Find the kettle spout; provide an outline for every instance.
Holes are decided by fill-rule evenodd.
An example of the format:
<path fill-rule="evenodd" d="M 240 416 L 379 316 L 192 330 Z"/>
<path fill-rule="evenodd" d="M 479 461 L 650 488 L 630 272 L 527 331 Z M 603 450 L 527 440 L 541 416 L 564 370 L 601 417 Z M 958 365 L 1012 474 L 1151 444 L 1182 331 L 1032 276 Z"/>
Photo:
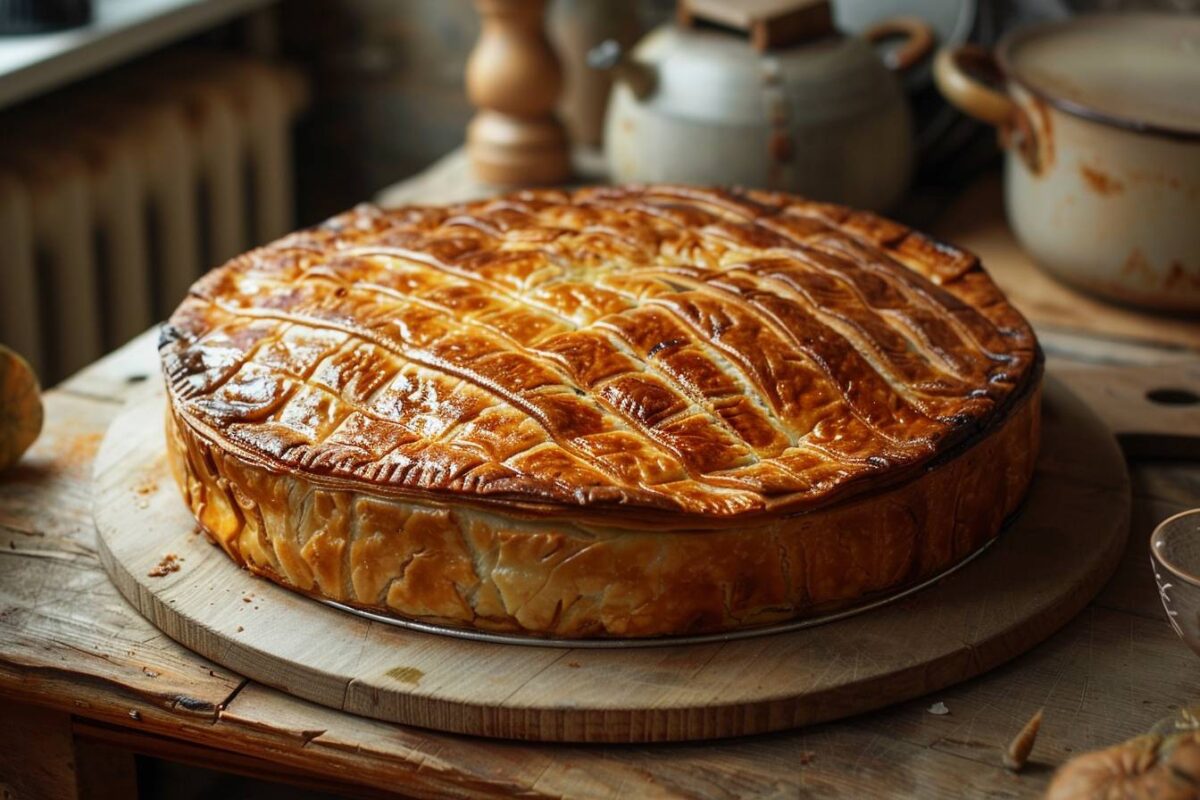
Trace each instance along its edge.
<path fill-rule="evenodd" d="M 634 59 L 625 52 L 621 44 L 612 38 L 602 42 L 590 50 L 587 56 L 588 67 L 599 70 L 611 71 L 616 79 L 626 83 L 638 99 L 644 99 L 655 91 L 657 83 L 657 71 L 654 66 Z"/>

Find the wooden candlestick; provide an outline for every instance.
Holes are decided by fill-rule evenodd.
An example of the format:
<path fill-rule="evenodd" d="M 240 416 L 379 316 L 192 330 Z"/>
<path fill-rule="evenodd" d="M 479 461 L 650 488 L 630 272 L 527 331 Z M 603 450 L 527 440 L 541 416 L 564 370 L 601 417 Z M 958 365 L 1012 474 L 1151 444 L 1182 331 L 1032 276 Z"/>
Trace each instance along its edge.
<path fill-rule="evenodd" d="M 546 184 L 564 181 L 570 174 L 569 148 L 565 128 L 554 114 L 562 84 L 561 68 L 546 36 L 543 24 L 545 0 L 474 0 L 482 22 L 481 35 L 467 62 L 466 83 L 469 100 L 479 109 L 467 127 L 467 151 L 476 176 L 484 182 L 503 185 Z"/>

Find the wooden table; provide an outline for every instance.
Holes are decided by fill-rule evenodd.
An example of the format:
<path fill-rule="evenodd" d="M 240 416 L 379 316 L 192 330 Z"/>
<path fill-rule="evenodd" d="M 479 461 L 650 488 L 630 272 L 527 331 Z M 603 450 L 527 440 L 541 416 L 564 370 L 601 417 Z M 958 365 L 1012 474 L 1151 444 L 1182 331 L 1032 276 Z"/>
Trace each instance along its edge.
<path fill-rule="evenodd" d="M 1034 796 L 1043 789 L 1054 767 L 1074 754 L 1133 736 L 1182 705 L 1200 700 L 1200 671 L 1194 658 L 1165 623 L 1149 569 L 1145 543 L 1153 524 L 1170 514 L 1200 504 L 1200 462 L 1134 462 L 1134 523 L 1126 556 L 1113 579 L 1086 611 L 1041 646 L 990 673 L 937 694 L 860 717 L 783 734 L 707 743 L 616 747 L 535 745 L 458 737 L 367 720 L 298 700 L 249 681 L 180 647 L 133 611 L 112 587 L 97 561 L 89 502 L 89 467 L 106 425 L 156 368 L 153 333 L 146 334 L 47 393 L 47 429 L 20 466 L 0 479 L 0 696 L 0 794 L 21 797 L 125 796 L 133 781 L 133 751 L 357 795 L 591 797 L 719 797 L 823 795 L 890 797 Z M 1043 332 L 1052 370 L 1086 394 L 1100 393 L 1113 365 L 1157 364 L 1165 376 L 1200 369 L 1200 352 L 1086 338 L 1058 330 Z M 1047 713 L 1029 768 L 1017 776 L 1000 767 L 1000 752 L 1032 713 L 1043 706 Z M 950 710 L 945 716 L 928 713 L 939 700 Z"/>

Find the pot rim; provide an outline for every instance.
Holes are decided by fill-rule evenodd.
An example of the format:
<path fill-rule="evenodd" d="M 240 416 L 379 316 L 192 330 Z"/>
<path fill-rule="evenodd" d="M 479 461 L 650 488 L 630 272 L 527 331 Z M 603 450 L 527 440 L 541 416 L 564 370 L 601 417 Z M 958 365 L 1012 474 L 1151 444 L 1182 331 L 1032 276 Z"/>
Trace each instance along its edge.
<path fill-rule="evenodd" d="M 1135 133 L 1188 142 L 1200 141 L 1200 129 L 1172 127 L 1141 119 L 1113 114 L 1053 93 L 1032 83 L 1015 68 L 1012 53 L 1016 47 L 1032 37 L 1071 28 L 1100 24 L 1113 24 L 1112 19 L 1177 19 L 1186 15 L 1167 12 L 1102 12 L 1077 15 L 1063 19 L 1023 26 L 1004 35 L 995 49 L 996 60 L 1006 80 L 1014 82 L 1027 92 L 1057 109 L 1083 119 Z"/>
<path fill-rule="evenodd" d="M 1166 557 L 1160 546 L 1168 525 L 1182 518 L 1192 516 L 1200 516 L 1200 508 L 1194 508 L 1177 513 L 1161 521 L 1153 530 L 1150 539 L 1150 546 L 1152 557 L 1173 575 L 1191 585 L 1200 587 L 1200 576 L 1186 570 Z"/>

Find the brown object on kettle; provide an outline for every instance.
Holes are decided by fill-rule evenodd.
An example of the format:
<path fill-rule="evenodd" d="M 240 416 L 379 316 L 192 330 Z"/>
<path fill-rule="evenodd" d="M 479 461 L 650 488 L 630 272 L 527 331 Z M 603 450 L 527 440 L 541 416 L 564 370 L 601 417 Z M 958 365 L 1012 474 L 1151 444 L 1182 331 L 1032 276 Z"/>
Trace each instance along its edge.
<path fill-rule="evenodd" d="M 831 7 L 828 0 L 678 0 L 677 16 L 680 26 L 692 27 L 697 19 L 748 32 L 754 48 L 760 52 L 777 47 L 785 47 L 831 34 L 834 30 Z"/>
<path fill-rule="evenodd" d="M 1200 795 L 1200 731 L 1188 731 L 1164 736 L 1154 734 L 1144 735 L 1107 749 L 1084 754 L 1071 760 L 1058 770 L 1045 795 L 1046 800 L 1077 800 L 1081 798 L 1153 798 L 1157 800 L 1190 800 Z"/>
<path fill-rule="evenodd" d="M 567 179 L 571 171 L 566 130 L 554 113 L 562 85 L 562 71 L 543 29 L 545 0 L 475 0 L 483 22 L 480 37 L 467 63 L 466 81 L 468 97 L 479 110 L 468 125 L 466 149 L 476 176 L 484 182 L 506 186 L 556 183 Z"/>

